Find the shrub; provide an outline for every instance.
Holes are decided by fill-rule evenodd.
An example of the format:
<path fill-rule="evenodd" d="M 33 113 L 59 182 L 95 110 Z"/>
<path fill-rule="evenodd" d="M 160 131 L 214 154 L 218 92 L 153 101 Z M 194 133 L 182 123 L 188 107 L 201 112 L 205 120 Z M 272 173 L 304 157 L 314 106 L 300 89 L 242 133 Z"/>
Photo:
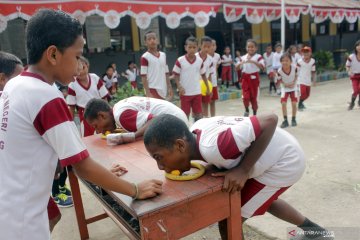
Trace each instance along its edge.
<path fill-rule="evenodd" d="M 142 89 L 140 90 L 136 89 L 132 89 L 130 82 L 127 82 L 120 87 L 119 87 L 117 91 L 112 97 L 110 104 L 112 106 L 121 100 L 132 96 L 144 96 L 144 90 Z"/>
<path fill-rule="evenodd" d="M 333 53 L 329 51 L 318 51 L 314 53 L 313 52 L 313 57 L 316 61 L 316 65 L 317 73 L 321 73 L 325 71 L 326 70 L 334 70 L 335 68 Z"/>

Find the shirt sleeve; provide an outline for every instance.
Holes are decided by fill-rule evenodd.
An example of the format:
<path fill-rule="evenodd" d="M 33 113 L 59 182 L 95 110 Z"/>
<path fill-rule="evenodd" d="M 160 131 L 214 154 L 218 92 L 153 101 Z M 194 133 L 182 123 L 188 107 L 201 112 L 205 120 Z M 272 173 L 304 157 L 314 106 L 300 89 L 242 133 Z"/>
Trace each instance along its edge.
<path fill-rule="evenodd" d="M 142 59 L 140 60 L 141 64 L 140 74 L 143 76 L 147 75 L 148 71 L 148 61 L 144 56 L 140 58 Z"/>
<path fill-rule="evenodd" d="M 352 60 L 351 57 L 353 55 L 350 55 L 347 59 L 346 63 L 346 67 L 351 67 Z"/>
<path fill-rule="evenodd" d="M 317 71 L 316 70 L 316 62 L 315 59 L 312 65 L 311 70 L 313 72 Z"/>
<path fill-rule="evenodd" d="M 108 96 L 108 91 L 103 83 L 104 82 L 100 79 L 98 79 L 97 87 L 99 94 L 101 98 L 106 98 L 104 97 Z"/>
<path fill-rule="evenodd" d="M 74 164 L 88 157 L 89 154 L 84 144 L 81 140 L 80 135 L 73 121 L 64 99 L 59 98 L 55 98 L 44 105 L 38 113 L 33 122 L 34 127 L 42 137 L 54 150 L 58 155 L 61 165 L 64 166 Z"/>
<path fill-rule="evenodd" d="M 75 106 L 76 104 L 76 93 L 73 88 L 73 84 L 71 82 L 68 87 L 68 94 L 66 98 L 66 101 L 69 106 Z"/>
<path fill-rule="evenodd" d="M 119 120 L 118 120 L 120 124 L 126 131 L 131 132 L 135 132 L 140 128 L 145 125 L 145 123 L 149 120 L 153 118 L 153 116 L 151 113 L 138 111 L 130 109 L 127 109 L 120 113 Z"/>
<path fill-rule="evenodd" d="M 178 59 L 177 59 L 174 65 L 173 72 L 174 74 L 179 75 L 181 71 L 181 65 Z"/>
<path fill-rule="evenodd" d="M 258 59 L 259 65 L 260 63 L 263 67 L 264 68 L 265 67 L 265 63 L 264 59 L 260 54 Z"/>

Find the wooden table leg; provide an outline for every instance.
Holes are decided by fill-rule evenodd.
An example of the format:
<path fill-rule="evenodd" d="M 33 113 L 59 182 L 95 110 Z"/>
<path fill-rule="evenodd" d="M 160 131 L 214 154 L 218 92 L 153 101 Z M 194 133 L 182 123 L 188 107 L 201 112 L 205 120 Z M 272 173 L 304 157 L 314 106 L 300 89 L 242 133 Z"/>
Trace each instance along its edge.
<path fill-rule="evenodd" d="M 68 175 L 71 188 L 73 201 L 77 219 L 80 236 L 81 240 L 84 240 L 89 239 L 89 235 L 85 216 L 80 190 L 78 179 L 72 170 L 71 167 L 68 167 Z"/>
<path fill-rule="evenodd" d="M 227 227 L 228 239 L 231 240 L 241 240 L 242 238 L 242 227 L 241 206 L 241 200 L 239 192 L 234 194 L 230 194 L 230 203 L 229 201 L 230 207 L 230 216 L 227 220 Z"/>

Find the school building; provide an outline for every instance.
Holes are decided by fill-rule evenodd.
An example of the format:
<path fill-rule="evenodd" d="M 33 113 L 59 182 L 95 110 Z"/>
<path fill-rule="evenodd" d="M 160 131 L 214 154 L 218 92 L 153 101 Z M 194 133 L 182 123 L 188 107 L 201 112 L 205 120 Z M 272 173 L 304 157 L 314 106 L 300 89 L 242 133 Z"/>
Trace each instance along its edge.
<path fill-rule="evenodd" d="M 144 33 L 150 30 L 154 31 L 158 34 L 161 51 L 166 52 L 169 65 L 171 68 L 177 57 L 184 54 L 184 41 L 190 34 L 198 38 L 207 35 L 217 40 L 219 54 L 226 45 L 241 50 L 242 55 L 245 51 L 245 43 L 247 39 L 254 38 L 259 44 L 259 52 L 263 52 L 265 46 L 280 41 L 280 34 L 281 0 L 242 0 L 237 1 L 217 0 L 172 1 L 166 0 L 141 0 L 127 1 L 117 0 L 103 1 L 81 0 L 77 1 L 65 0 L 16 1 L 0 0 L 0 50 L 9 51 L 24 59 L 26 58 L 24 37 L 26 22 L 36 10 L 43 7 L 63 10 L 78 19 L 84 26 L 84 35 L 86 42 L 84 55 L 89 58 L 92 65 L 91 69 L 99 75 L 105 71 L 105 67 L 111 62 L 117 63 L 119 70 L 123 71 L 127 66 L 127 62 L 131 60 L 139 63 L 140 56 L 146 50 L 143 39 Z M 360 0 L 285 0 L 286 32 L 286 48 L 291 44 L 304 43 L 311 46 L 314 50 L 345 51 L 352 51 L 355 41 L 360 39 Z"/>

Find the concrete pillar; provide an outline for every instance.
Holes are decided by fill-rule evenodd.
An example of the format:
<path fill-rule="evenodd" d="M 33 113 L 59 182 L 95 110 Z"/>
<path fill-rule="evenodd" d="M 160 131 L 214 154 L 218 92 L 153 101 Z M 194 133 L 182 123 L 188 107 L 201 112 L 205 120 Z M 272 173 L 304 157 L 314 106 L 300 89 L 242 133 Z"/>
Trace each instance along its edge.
<path fill-rule="evenodd" d="M 196 26 L 196 37 L 199 41 L 204 35 L 205 37 L 205 30 L 202 26 L 202 28 Z"/>
<path fill-rule="evenodd" d="M 302 15 L 302 40 L 303 44 L 305 42 L 310 42 L 310 15 Z M 316 31 L 316 24 L 315 26 L 315 33 Z M 316 36 L 316 33 L 315 34 Z"/>

